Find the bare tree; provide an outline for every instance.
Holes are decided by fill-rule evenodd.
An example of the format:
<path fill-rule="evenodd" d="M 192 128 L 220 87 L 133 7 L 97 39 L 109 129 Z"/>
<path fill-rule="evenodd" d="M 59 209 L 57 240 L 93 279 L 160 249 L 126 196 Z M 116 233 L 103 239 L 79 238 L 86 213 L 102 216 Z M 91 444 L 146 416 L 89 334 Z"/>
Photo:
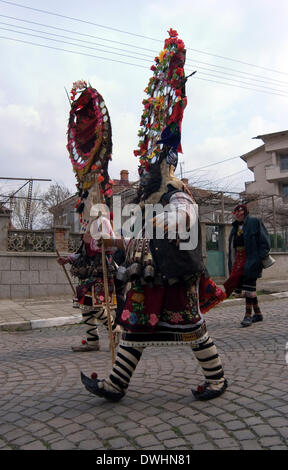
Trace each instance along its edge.
<path fill-rule="evenodd" d="M 49 210 L 52 207 L 60 203 L 72 195 L 71 191 L 65 186 L 56 182 L 51 184 L 47 190 L 43 192 L 38 186 L 33 188 L 33 194 L 29 196 L 26 189 L 24 188 L 17 192 L 17 195 L 12 196 L 6 195 L 6 207 L 12 209 L 12 225 L 18 229 L 23 229 L 27 228 L 31 230 L 46 229 L 53 226 L 53 217 Z M 28 217 L 28 224 L 27 221 L 27 215 Z"/>
<path fill-rule="evenodd" d="M 23 229 L 27 228 L 31 230 L 41 228 L 42 206 L 42 196 L 39 186 L 33 189 L 33 194 L 31 198 L 28 197 L 27 192 L 24 188 L 17 192 L 17 196 L 11 196 L 9 202 L 12 212 L 12 224 L 15 228 L 19 229 Z M 28 225 L 27 222 L 27 216 L 28 218 Z"/>
<path fill-rule="evenodd" d="M 59 204 L 65 200 L 73 195 L 69 189 L 63 185 L 57 182 L 51 184 L 46 192 L 42 196 L 43 200 L 42 201 L 42 228 L 49 228 L 53 226 L 53 215 L 49 211 L 50 208 Z"/>

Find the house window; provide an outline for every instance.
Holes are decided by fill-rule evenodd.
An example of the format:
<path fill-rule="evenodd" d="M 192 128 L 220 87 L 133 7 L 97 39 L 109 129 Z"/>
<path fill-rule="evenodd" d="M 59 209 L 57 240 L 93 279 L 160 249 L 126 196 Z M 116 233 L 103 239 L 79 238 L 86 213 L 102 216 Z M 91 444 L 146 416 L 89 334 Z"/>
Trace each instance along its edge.
<path fill-rule="evenodd" d="M 283 197 L 288 199 L 288 183 L 286 183 L 282 185 L 282 193 Z"/>
<path fill-rule="evenodd" d="M 280 155 L 280 170 L 283 171 L 287 171 L 288 169 L 288 154 L 284 154 L 286 155 Z"/>

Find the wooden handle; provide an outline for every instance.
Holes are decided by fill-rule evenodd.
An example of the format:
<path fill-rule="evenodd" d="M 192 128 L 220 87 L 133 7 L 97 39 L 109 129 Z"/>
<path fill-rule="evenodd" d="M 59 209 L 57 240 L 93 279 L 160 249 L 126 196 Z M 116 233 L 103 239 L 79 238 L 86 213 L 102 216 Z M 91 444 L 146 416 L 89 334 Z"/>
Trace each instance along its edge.
<path fill-rule="evenodd" d="M 111 315 L 109 297 L 108 279 L 106 261 L 105 249 L 104 244 L 102 238 L 101 243 L 102 266 L 103 274 L 104 291 L 105 299 L 105 303 L 107 315 L 108 323 L 108 329 L 110 342 L 110 346 L 112 362 L 112 367 L 115 361 L 115 346 L 113 332 L 112 333 Z M 93 197 L 93 203 L 99 203 L 103 202 L 101 196 L 99 184 L 96 178 L 96 198 Z"/>
<path fill-rule="evenodd" d="M 110 306 L 109 297 L 108 279 L 107 272 L 106 259 L 104 243 L 102 242 L 101 246 L 102 262 L 103 277 L 104 285 L 105 301 L 107 314 L 108 322 L 108 326 L 110 342 L 110 346 L 112 359 L 112 365 L 114 364 L 115 360 L 115 346 L 113 334 L 112 330 Z"/>
<path fill-rule="evenodd" d="M 76 296 L 76 291 L 72 283 L 65 266 L 63 264 L 62 267 L 64 271 L 70 285 L 75 296 Z M 57 249 L 55 250 L 56 252 L 58 257 L 60 257 L 60 255 Z"/>

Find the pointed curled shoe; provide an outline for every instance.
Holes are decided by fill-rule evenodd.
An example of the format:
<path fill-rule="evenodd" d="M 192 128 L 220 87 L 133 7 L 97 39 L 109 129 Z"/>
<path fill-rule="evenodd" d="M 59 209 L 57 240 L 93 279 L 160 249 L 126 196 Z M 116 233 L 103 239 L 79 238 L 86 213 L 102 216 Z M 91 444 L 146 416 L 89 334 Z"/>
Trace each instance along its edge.
<path fill-rule="evenodd" d="M 121 392 L 107 390 L 103 387 L 105 386 L 99 387 L 99 384 L 104 382 L 104 380 L 98 380 L 97 378 L 93 379 L 90 378 L 81 372 L 81 380 L 86 389 L 91 393 L 95 395 L 106 399 L 110 401 L 116 402 L 123 398 L 125 394 Z"/>
<path fill-rule="evenodd" d="M 228 385 L 228 383 L 226 379 L 224 379 L 223 386 L 219 389 L 213 389 L 209 388 L 210 383 L 206 381 L 203 385 L 199 385 L 197 389 L 198 390 L 192 390 L 194 397 L 198 400 L 204 401 L 212 399 L 218 397 L 223 394 L 226 389 Z"/>

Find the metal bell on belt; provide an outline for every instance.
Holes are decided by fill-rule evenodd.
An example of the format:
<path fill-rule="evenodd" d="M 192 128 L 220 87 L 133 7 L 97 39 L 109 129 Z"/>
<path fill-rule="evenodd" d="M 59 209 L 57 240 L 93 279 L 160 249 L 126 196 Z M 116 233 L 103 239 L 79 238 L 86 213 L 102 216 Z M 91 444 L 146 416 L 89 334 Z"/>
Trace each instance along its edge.
<path fill-rule="evenodd" d="M 152 282 L 154 280 L 155 274 L 155 270 L 153 266 L 151 265 L 147 265 L 144 269 L 144 280 L 147 282 Z"/>
<path fill-rule="evenodd" d="M 131 281 L 135 280 L 140 278 L 142 273 L 142 265 L 139 263 L 134 263 L 130 266 L 129 266 L 127 270 Z"/>

